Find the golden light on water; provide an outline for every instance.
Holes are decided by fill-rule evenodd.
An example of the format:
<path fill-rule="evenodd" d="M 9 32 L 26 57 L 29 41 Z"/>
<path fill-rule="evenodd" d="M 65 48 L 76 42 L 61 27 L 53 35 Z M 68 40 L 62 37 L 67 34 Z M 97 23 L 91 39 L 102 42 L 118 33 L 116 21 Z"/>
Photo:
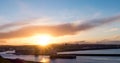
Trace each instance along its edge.
<path fill-rule="evenodd" d="M 37 35 L 32 38 L 35 44 L 43 46 L 49 45 L 51 40 L 52 40 L 52 36 L 45 34 L 43 35 Z"/>
<path fill-rule="evenodd" d="M 50 61 L 50 59 L 48 58 L 43 58 L 39 61 L 42 63 L 49 63 Z"/>

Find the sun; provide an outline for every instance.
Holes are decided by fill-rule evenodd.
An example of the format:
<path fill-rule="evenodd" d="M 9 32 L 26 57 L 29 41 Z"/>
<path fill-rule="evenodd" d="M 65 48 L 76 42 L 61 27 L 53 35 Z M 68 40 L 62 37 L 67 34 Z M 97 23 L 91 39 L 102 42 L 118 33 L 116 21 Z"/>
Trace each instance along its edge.
<path fill-rule="evenodd" d="M 38 45 L 46 46 L 46 45 L 50 44 L 50 42 L 52 38 L 52 36 L 48 35 L 37 35 L 33 37 L 34 42 Z"/>

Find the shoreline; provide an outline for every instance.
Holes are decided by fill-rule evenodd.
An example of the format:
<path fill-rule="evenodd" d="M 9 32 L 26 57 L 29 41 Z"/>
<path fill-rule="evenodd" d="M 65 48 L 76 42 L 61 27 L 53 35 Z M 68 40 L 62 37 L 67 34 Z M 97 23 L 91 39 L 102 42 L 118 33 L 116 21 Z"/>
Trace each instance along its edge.
<path fill-rule="evenodd" d="M 28 61 L 20 59 L 11 59 L 3 58 L 1 55 L 0 58 L 0 63 L 2 62 L 3 63 L 42 63 L 40 62 Z"/>

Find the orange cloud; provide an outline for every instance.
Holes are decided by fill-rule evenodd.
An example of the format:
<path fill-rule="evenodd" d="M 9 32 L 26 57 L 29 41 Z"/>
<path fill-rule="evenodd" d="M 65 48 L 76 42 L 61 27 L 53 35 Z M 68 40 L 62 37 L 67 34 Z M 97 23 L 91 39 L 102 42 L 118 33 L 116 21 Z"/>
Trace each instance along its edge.
<path fill-rule="evenodd" d="M 19 38 L 27 37 L 37 34 L 50 34 L 54 36 L 58 36 L 71 35 L 78 33 L 76 32 L 85 31 L 91 29 L 95 27 L 96 27 L 106 24 L 113 22 L 118 21 L 120 20 L 120 16 L 114 16 L 114 17 L 99 19 L 91 20 L 77 25 L 73 25 L 72 23 L 61 24 L 55 25 L 43 25 L 39 26 L 41 25 L 34 26 L 36 25 L 32 25 L 26 26 L 16 30 L 7 32 L 0 32 L 0 39 L 4 39 Z"/>

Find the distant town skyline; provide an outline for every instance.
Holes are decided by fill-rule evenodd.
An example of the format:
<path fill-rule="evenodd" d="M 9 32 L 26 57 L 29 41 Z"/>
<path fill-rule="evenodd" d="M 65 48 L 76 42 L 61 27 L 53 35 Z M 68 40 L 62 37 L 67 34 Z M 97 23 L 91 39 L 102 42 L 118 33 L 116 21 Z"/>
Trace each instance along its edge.
<path fill-rule="evenodd" d="M 117 44 L 120 43 L 120 0 L 0 0 L 0 44 L 3 45 L 24 45 L 29 44 L 27 45 L 42 44 L 44 45 L 49 42 L 49 44 L 54 43 L 62 43 L 66 42 L 68 43 L 72 43 L 76 41 L 80 41 L 82 43 L 113 43 Z"/>

